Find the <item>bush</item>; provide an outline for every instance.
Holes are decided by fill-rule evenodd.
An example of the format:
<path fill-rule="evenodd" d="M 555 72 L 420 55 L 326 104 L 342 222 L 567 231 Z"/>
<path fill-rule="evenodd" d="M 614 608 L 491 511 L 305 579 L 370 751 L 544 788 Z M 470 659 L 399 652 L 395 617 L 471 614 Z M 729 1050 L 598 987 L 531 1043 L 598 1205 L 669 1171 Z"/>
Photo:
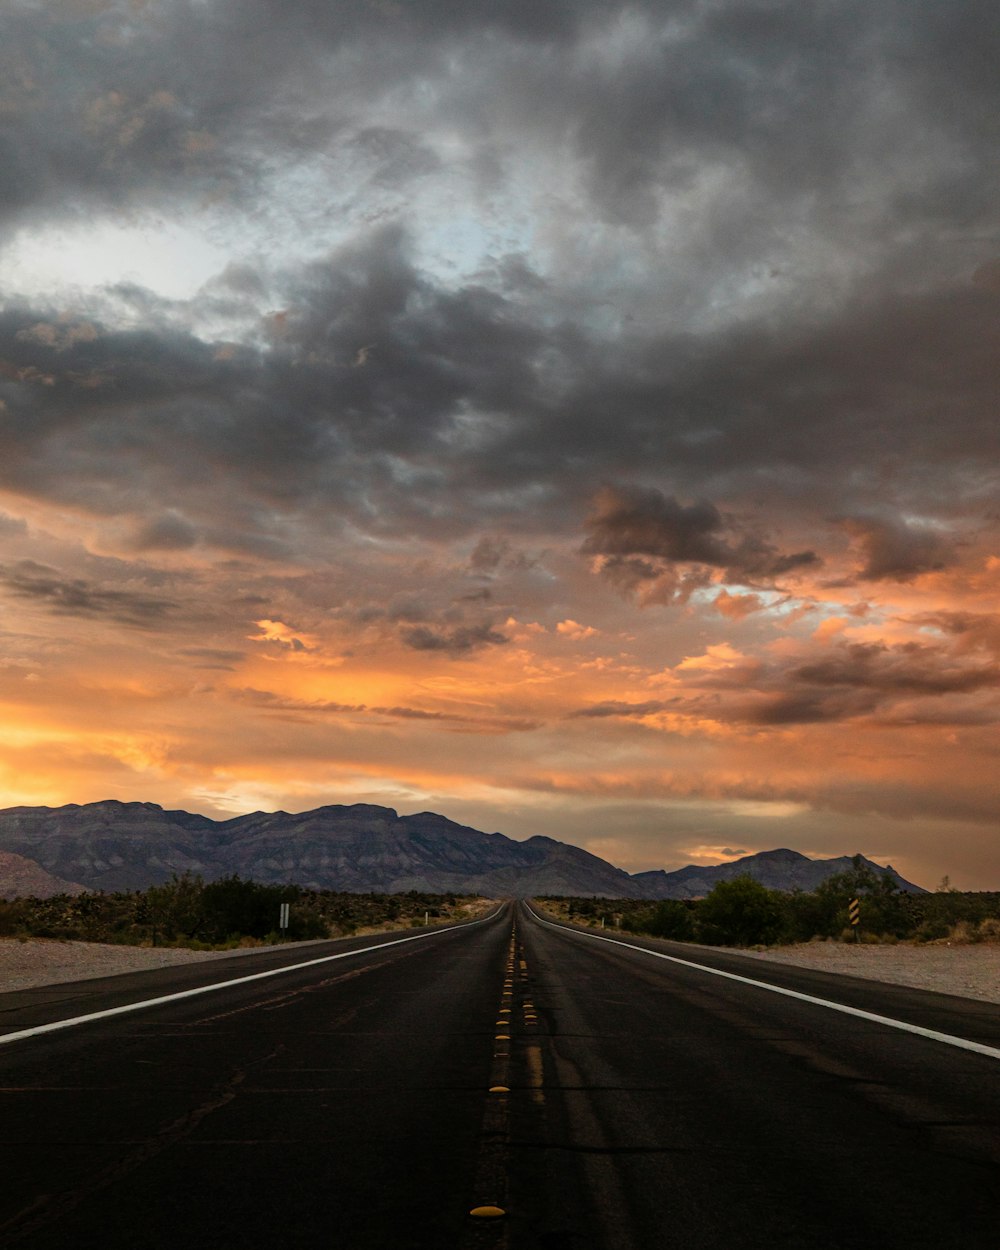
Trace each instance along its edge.
<path fill-rule="evenodd" d="M 353 933 L 358 927 L 375 927 L 390 922 L 400 927 L 423 920 L 425 911 L 434 919 L 465 918 L 469 896 L 423 894 L 412 891 L 404 895 L 358 894 L 304 890 L 294 885 L 264 884 L 231 876 L 206 884 L 199 875 L 184 872 L 164 884 L 135 892 L 63 894 L 44 899 L 28 897 L 0 901 L 0 936 L 88 940 L 121 944 L 161 944 L 203 949 L 234 946 L 240 942 L 319 939 Z M 290 903 L 290 920 L 287 932 L 277 933 L 280 905 Z"/>
<path fill-rule="evenodd" d="M 658 904 L 639 930 L 653 936 L 671 940 L 682 941 L 691 940 L 694 935 L 694 922 L 692 909 L 685 902 L 678 900 L 664 900 Z"/>
<path fill-rule="evenodd" d="M 699 937 L 710 944 L 745 946 L 770 943 L 776 939 L 782 929 L 783 913 L 780 896 L 748 876 L 741 876 L 728 881 L 719 882 L 700 903 L 697 912 Z"/>
<path fill-rule="evenodd" d="M 619 918 L 621 930 L 675 940 L 697 940 L 717 944 L 752 945 L 760 943 L 799 942 L 821 939 L 848 941 L 1000 941 L 1000 892 L 964 892 L 945 887 L 935 893 L 912 894 L 900 890 L 891 877 L 871 871 L 858 855 L 848 870 L 827 879 L 815 891 L 771 892 L 748 877 L 720 884 L 703 900 L 668 900 L 658 903 L 643 900 L 547 896 L 547 900 L 570 919 L 597 926 L 603 919 L 611 928 Z M 861 900 L 861 917 L 857 931 L 849 922 L 848 906 L 853 897 Z"/>

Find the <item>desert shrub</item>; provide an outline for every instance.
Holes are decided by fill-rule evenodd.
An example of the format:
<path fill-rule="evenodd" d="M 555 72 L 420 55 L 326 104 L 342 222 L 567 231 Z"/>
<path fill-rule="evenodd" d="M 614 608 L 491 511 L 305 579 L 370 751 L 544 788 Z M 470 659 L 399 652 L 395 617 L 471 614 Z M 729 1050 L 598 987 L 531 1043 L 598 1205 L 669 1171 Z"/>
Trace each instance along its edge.
<path fill-rule="evenodd" d="M 816 938 L 825 938 L 837 936 L 843 926 L 847 903 L 835 895 L 828 893 L 795 891 L 781 896 L 780 903 L 783 919 L 780 935 L 783 942 L 806 942 Z"/>
<path fill-rule="evenodd" d="M 963 920 L 954 925 L 948 934 L 948 940 L 958 945 L 965 945 L 976 944 L 981 940 L 978 926 Z"/>
<path fill-rule="evenodd" d="M 174 874 L 169 882 L 149 889 L 145 892 L 150 927 L 156 941 L 156 935 L 167 942 L 183 939 L 201 938 L 205 920 L 203 897 L 205 886 L 203 879 L 199 875 L 186 872 L 180 875 Z"/>
<path fill-rule="evenodd" d="M 242 940 L 254 941 L 319 939 L 352 933 L 358 928 L 391 924 L 404 927 L 427 912 L 432 920 L 466 916 L 465 905 L 475 896 L 433 895 L 412 891 L 402 895 L 358 894 L 304 890 L 294 885 L 263 884 L 231 876 L 206 884 L 200 876 L 185 872 L 160 885 L 134 892 L 63 894 L 42 900 L 33 896 L 0 901 L 0 936 L 88 940 L 124 944 L 162 944 L 201 949 L 236 946 Z M 279 909 L 282 902 L 290 903 L 290 922 L 287 932 L 278 933 Z"/>
<path fill-rule="evenodd" d="M 613 929 L 619 917 L 621 930 L 680 940 L 696 940 L 719 944 L 746 945 L 828 939 L 847 941 L 933 941 L 949 938 L 959 924 L 957 941 L 1000 940 L 1000 892 L 959 892 L 946 885 L 934 893 L 913 894 L 899 889 L 890 876 L 873 872 L 858 855 L 849 870 L 826 879 L 815 891 L 771 892 L 755 882 L 731 892 L 732 882 L 723 883 L 704 899 L 651 903 L 647 901 L 551 896 L 540 901 L 552 903 L 559 914 L 585 924 L 604 924 Z M 861 899 L 861 920 L 857 933 L 849 922 L 848 905 L 854 897 Z M 678 908 L 686 908 L 690 932 Z M 741 890 L 745 898 L 737 904 Z"/>
<path fill-rule="evenodd" d="M 691 940 L 694 935 L 694 917 L 692 907 L 680 900 L 662 900 L 651 912 L 640 930 L 652 936 L 679 941 Z"/>
<path fill-rule="evenodd" d="M 890 876 L 876 873 L 863 862 L 861 856 L 855 856 L 851 869 L 831 876 L 814 891 L 826 927 L 816 935 L 825 936 L 851 929 L 848 910 L 851 899 L 860 899 L 860 934 L 900 938 L 913 934 L 919 921 L 910 895 L 900 890 Z"/>
<path fill-rule="evenodd" d="M 946 938 L 950 930 L 948 925 L 943 919 L 928 919 L 921 922 L 913 931 L 913 937 L 920 942 L 928 942 L 941 940 Z"/>
<path fill-rule="evenodd" d="M 728 881 L 719 882 L 699 904 L 697 911 L 697 926 L 700 939 L 712 944 L 745 946 L 770 943 L 780 935 L 784 919 L 780 896 L 748 876 L 741 876 Z"/>

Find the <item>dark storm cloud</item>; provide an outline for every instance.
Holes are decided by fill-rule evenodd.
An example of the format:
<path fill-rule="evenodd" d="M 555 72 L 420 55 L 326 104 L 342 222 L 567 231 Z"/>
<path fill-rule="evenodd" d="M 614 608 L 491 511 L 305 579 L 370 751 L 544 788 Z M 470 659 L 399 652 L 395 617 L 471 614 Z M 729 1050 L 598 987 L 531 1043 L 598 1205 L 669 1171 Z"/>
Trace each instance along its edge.
<path fill-rule="evenodd" d="M 216 0 L 204 4 L 181 0 L 52 5 L 38 0 L 15 4 L 7 15 L 0 59 L 5 117 L 14 121 L 0 140 L 0 212 L 17 218 L 30 210 L 65 217 L 93 204 L 116 208 L 223 197 L 249 203 L 258 179 L 260 153 L 321 153 L 342 138 L 374 151 L 381 181 L 404 181 L 436 167 L 434 154 L 380 126 L 351 126 L 360 105 L 378 100 L 395 83 L 432 74 L 448 44 L 496 31 L 516 41 L 569 41 L 590 6 L 578 3 L 440 3 L 418 6 L 350 0 L 333 5 L 315 0 L 283 4 L 257 0 L 235 6 Z"/>
<path fill-rule="evenodd" d="M 842 645 L 817 662 L 769 670 L 757 686 L 757 694 L 748 699 L 737 699 L 731 713 L 738 720 L 765 725 L 835 722 L 874 715 L 882 722 L 898 721 L 909 724 L 972 723 L 994 723 L 1000 719 L 1000 666 L 995 662 L 973 663 L 943 647 L 911 643 L 892 646 L 865 643 Z M 988 705 L 967 703 L 969 697 L 987 695 Z"/>
<path fill-rule="evenodd" d="M 845 523 L 848 530 L 858 540 L 866 561 L 857 577 L 864 581 L 891 580 L 901 582 L 910 581 L 919 574 L 942 569 L 955 562 L 955 554 L 952 545 L 935 529 L 894 518 L 865 517 L 852 519 Z"/>
<path fill-rule="evenodd" d="M 661 192 L 693 185 L 704 168 L 731 169 L 742 184 L 728 214 L 717 205 L 709 226 L 721 251 L 738 252 L 740 234 L 759 248 L 773 239 L 775 203 L 784 206 L 778 220 L 800 217 L 804 201 L 823 197 L 827 225 L 861 178 L 873 183 L 878 207 L 931 226 L 958 214 L 965 222 L 990 219 L 997 178 L 980 158 L 996 141 L 994 64 L 1000 35 L 996 13 L 979 0 L 841 3 L 646 2 L 607 6 L 581 0 L 536 4 L 526 0 L 443 0 L 419 5 L 363 0 L 193 4 L 183 0 L 55 6 L 40 1 L 15 5 L 5 24 L 5 106 L 17 124 L 7 130 L 3 200 L 10 209 L 75 207 L 83 200 L 138 203 L 214 194 L 252 203 L 263 157 L 325 157 L 345 143 L 373 150 L 379 179 L 402 183 L 425 176 L 439 158 L 433 148 L 374 118 L 380 103 L 395 90 L 421 99 L 423 130 L 439 125 L 464 134 L 487 156 L 525 130 L 580 162 L 593 209 L 607 220 L 640 230 L 656 219 Z M 884 227 L 865 219 L 867 230 L 884 234 Z"/>
<path fill-rule="evenodd" d="M 970 286 L 843 312 L 793 331 L 716 332 L 697 339 L 634 333 L 602 349 L 591 333 L 544 324 L 543 309 L 470 284 L 449 290 L 416 269 L 401 230 L 372 230 L 325 260 L 286 275 L 283 312 L 262 350 L 215 345 L 171 326 L 129 332 L 91 323 L 87 336 L 72 338 L 53 313 L 11 308 L 0 317 L 0 414 L 5 450 L 0 479 L 11 490 L 83 505 L 97 514 L 141 513 L 140 546 L 183 549 L 199 537 L 267 558 L 286 558 L 292 549 L 273 518 L 284 509 L 323 509 L 328 525 L 454 536 L 475 522 L 566 531 L 610 474 L 660 477 L 666 489 L 619 487 L 605 493 L 592 519 L 587 551 L 622 563 L 642 582 L 663 564 L 700 563 L 746 579 L 767 581 L 818 562 L 810 548 L 787 552 L 714 503 L 679 503 L 673 493 L 714 495 L 774 518 L 823 507 L 861 517 L 878 502 L 878 518 L 857 521 L 869 578 L 905 578 L 950 560 L 949 545 L 929 524 L 899 521 L 886 508 L 886 494 L 925 516 L 949 518 L 980 489 L 976 463 L 1000 455 L 995 359 L 987 344 L 1000 329 L 1000 298 Z M 490 539 L 474 551 L 473 567 L 487 575 L 510 558 L 503 538 Z M 355 364 L 360 349 L 372 345 L 363 367 Z"/>
<path fill-rule="evenodd" d="M 145 522 L 134 537 L 133 542 L 136 550 L 183 550 L 191 547 L 197 542 L 197 530 L 187 519 L 172 511 L 168 511 Z"/>
<path fill-rule="evenodd" d="M 166 625 L 177 604 L 169 599 L 138 592 L 105 588 L 81 578 L 68 578 L 58 570 L 30 560 L 25 560 L 8 567 L 0 566 L 0 584 L 16 596 L 35 601 L 56 614 L 80 617 L 93 617 L 110 619 L 122 624 L 143 628 Z"/>
<path fill-rule="evenodd" d="M 841 644 L 813 663 L 741 661 L 716 669 L 678 671 L 689 693 L 644 702 L 610 701 L 589 705 L 570 714 L 574 718 L 611 718 L 641 720 L 665 713 L 762 726 L 831 723 L 876 716 L 881 723 L 932 724 L 984 724 L 1000 722 L 1000 665 L 995 660 L 974 662 L 950 648 L 932 645 Z M 972 696 L 986 696 L 988 702 L 968 702 Z"/>
<path fill-rule="evenodd" d="M 143 17 L 141 9 L 131 14 L 126 5 L 106 5 L 101 12 L 70 4 L 55 7 L 41 3 L 15 5 L 5 16 L 5 36 L 0 54 L 6 125 L 0 143 L 0 212 L 17 220 L 30 211 L 72 218 L 88 204 L 121 207 L 152 200 L 163 202 L 208 193 L 226 183 L 228 158 L 199 128 L 211 113 L 224 119 L 226 97 L 217 76 L 204 75 L 199 86 L 198 68 L 206 69 L 207 45 L 196 36 L 206 17 L 186 5 L 161 6 L 159 15 Z M 183 60 L 177 57 L 181 32 L 170 18 L 189 11 L 191 41 Z M 186 63 L 194 73 L 177 72 Z"/>
<path fill-rule="evenodd" d="M 4 41 L 6 130 L 0 199 L 12 213 L 71 214 L 97 201 L 158 210 L 179 197 L 263 213 L 287 163 L 360 160 L 366 185 L 403 195 L 369 207 L 406 217 L 405 190 L 444 175 L 449 138 L 462 136 L 465 168 L 492 169 L 497 187 L 511 177 L 511 154 L 568 160 L 567 218 L 606 223 L 640 261 L 592 279 L 565 266 L 541 276 L 521 251 L 491 257 L 480 281 L 434 278 L 419 267 L 403 226 L 363 227 L 326 259 L 267 278 L 243 261 L 200 297 L 201 312 L 261 312 L 252 347 L 209 342 L 181 329 L 183 315 L 134 288 L 116 294 L 148 328 L 128 331 L 38 308 L 8 309 L 0 322 L 1 484 L 107 515 L 132 514 L 132 549 L 177 552 L 200 542 L 267 559 L 289 559 L 304 538 L 281 529 L 277 514 L 320 517 L 328 529 L 454 537 L 478 526 L 572 532 L 603 482 L 657 482 L 658 495 L 627 485 L 593 522 L 586 547 L 623 586 L 666 585 L 664 568 L 699 565 L 761 583 L 816 564 L 821 534 L 789 552 L 740 518 L 761 511 L 776 522 L 808 513 L 860 517 L 864 580 L 905 580 L 958 558 L 935 527 L 985 490 L 977 464 L 1000 454 L 995 356 L 1000 306 L 986 253 L 996 196 L 995 13 L 980 4 L 721 4 L 392 3 L 163 3 L 16 7 Z M 678 256 L 662 256 L 665 195 L 690 195 L 683 219 L 698 222 Z M 708 306 L 734 304 L 775 277 L 785 294 L 757 316 L 751 294 L 739 319 L 698 321 Z M 485 577 L 504 565 L 504 538 L 476 549 L 471 563 Z M 661 311 L 674 298 L 695 317 L 680 330 Z M 841 261 L 810 269 L 829 250 Z"/>
<path fill-rule="evenodd" d="M 811 550 L 783 556 L 773 545 L 754 535 L 736 535 L 735 541 L 725 538 L 725 532 L 734 528 L 713 504 L 703 501 L 687 506 L 653 488 L 610 487 L 601 492 L 587 526 L 591 533 L 581 549 L 587 554 L 628 560 L 636 578 L 656 578 L 660 566 L 647 563 L 647 556 L 670 564 L 701 564 L 724 569 L 729 580 L 750 581 L 773 579 L 796 569 L 818 564 L 820 558 Z"/>
<path fill-rule="evenodd" d="M 450 460 L 448 440 L 458 410 L 470 401 L 492 410 L 513 404 L 529 392 L 534 333 L 508 316 L 500 298 L 473 287 L 452 293 L 431 286 L 409 263 L 401 231 L 388 227 L 297 273 L 267 352 L 225 351 L 178 330 L 108 331 L 99 326 L 88 340 L 55 346 L 56 320 L 40 320 L 35 311 L 9 310 L 0 320 L 0 392 L 7 409 L 1 414 L 8 453 L 0 477 L 10 487 L 83 502 L 97 511 L 118 512 L 141 478 L 143 505 L 174 497 L 177 489 L 216 487 L 198 506 L 234 521 L 232 489 L 247 503 L 243 516 L 255 530 L 266 526 L 266 514 L 253 512 L 253 503 L 277 507 L 321 502 L 377 527 L 383 512 L 365 500 L 394 497 L 401 513 L 439 512 L 433 497 L 450 486 L 434 462 Z M 135 540 L 144 547 L 190 546 L 196 539 L 195 521 L 169 507 L 146 523 Z M 80 394 L 70 375 L 100 370 L 108 383 Z M 408 458 L 414 467 L 408 482 L 426 489 L 402 491 L 397 468 Z M 353 365 L 361 345 L 378 348 L 363 368 Z"/>
<path fill-rule="evenodd" d="M 400 636 L 406 646 L 418 651 L 443 652 L 454 657 L 463 656 L 489 647 L 506 645 L 510 639 L 488 624 L 458 626 L 450 629 L 416 626 L 402 630 Z"/>
<path fill-rule="evenodd" d="M 1000 668 L 995 665 L 977 666 L 954 662 L 942 648 L 911 643 L 890 647 L 883 644 L 865 643 L 844 646 L 831 658 L 798 667 L 791 671 L 790 677 L 796 681 L 822 687 L 859 687 L 871 690 L 920 695 L 972 692 L 986 687 L 995 688 L 1000 684 Z"/>

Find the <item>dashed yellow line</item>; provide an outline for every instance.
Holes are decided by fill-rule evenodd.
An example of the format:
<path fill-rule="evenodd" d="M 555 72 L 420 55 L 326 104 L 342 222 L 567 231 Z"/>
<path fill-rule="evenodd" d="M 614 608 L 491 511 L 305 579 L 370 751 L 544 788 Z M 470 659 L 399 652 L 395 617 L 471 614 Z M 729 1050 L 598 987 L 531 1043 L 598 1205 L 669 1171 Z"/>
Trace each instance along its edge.
<path fill-rule="evenodd" d="M 486 1235 L 489 1246 L 501 1250 L 506 1244 L 507 1139 L 510 1095 L 509 1075 L 513 1020 L 514 980 L 518 949 L 516 929 L 512 929 L 495 1028 L 494 1042 L 502 1044 L 494 1049 L 488 1100 L 485 1109 L 481 1144 L 475 1184 L 479 1200 L 467 1213 L 475 1228 L 486 1229 L 495 1226 L 494 1231 L 474 1235 L 473 1243 L 476 1247 L 488 1244 L 480 1239 Z"/>
<path fill-rule="evenodd" d="M 470 1216 L 475 1218 L 496 1219 L 504 1217 L 507 1213 L 503 1208 L 493 1205 L 483 1205 L 472 1208 L 469 1213 Z"/>

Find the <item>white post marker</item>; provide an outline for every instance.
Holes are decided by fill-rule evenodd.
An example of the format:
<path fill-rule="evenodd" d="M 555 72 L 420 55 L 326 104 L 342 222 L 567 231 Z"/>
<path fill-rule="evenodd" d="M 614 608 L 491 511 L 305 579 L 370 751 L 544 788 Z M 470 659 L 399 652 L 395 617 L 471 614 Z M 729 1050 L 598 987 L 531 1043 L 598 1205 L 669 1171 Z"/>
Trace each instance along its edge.
<path fill-rule="evenodd" d="M 289 919 L 290 903 L 280 903 L 279 928 L 282 931 L 287 931 L 289 924 Z"/>

